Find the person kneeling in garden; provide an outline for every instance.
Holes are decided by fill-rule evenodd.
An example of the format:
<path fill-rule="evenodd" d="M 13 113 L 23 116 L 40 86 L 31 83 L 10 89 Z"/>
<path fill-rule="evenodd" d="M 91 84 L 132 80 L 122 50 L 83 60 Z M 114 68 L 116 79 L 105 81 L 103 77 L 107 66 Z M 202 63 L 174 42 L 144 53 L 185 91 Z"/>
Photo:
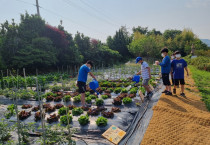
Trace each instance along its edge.
<path fill-rule="evenodd" d="M 173 60 L 171 64 L 171 71 L 173 72 L 173 76 L 175 84 L 174 88 L 173 93 L 176 94 L 176 88 L 180 83 L 181 87 L 181 94 L 180 94 L 181 96 L 185 97 L 184 90 L 184 83 L 185 85 L 184 76 L 184 69 L 186 70 L 187 74 L 188 77 L 189 75 L 187 67 L 187 62 L 183 59 L 181 59 L 181 55 L 179 51 L 176 51 L 175 53 L 176 59 Z"/>
<path fill-rule="evenodd" d="M 150 88 L 148 83 L 149 83 L 150 78 L 151 80 L 151 71 L 149 66 L 147 62 L 143 61 L 144 60 L 140 57 L 137 57 L 136 59 L 136 63 L 140 63 L 141 65 L 141 70 L 135 75 L 140 75 L 141 73 L 142 80 L 143 78 L 142 84 L 146 90 L 147 91 L 147 95 L 146 97 L 148 98 L 153 95 L 153 94 Z"/>
<path fill-rule="evenodd" d="M 88 73 L 90 74 L 92 78 L 96 80 L 96 78 L 90 70 L 93 65 L 93 62 L 89 60 L 90 61 L 85 62 L 87 63 L 85 64 L 80 67 L 78 76 L 77 85 L 79 88 L 79 93 L 81 93 L 81 100 L 82 106 L 87 106 L 86 102 L 85 104 L 85 99 L 86 85 L 88 74 Z"/>

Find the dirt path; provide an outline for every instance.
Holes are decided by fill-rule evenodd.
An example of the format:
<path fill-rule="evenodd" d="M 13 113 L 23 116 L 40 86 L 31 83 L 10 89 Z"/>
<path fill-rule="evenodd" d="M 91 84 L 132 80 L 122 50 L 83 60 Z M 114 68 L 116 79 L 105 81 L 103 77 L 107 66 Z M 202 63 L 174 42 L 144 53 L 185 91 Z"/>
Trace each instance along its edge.
<path fill-rule="evenodd" d="M 180 88 L 177 89 L 177 95 L 169 96 L 162 94 L 156 106 L 153 107 L 154 113 L 152 119 L 149 125 L 142 141 L 140 145 L 151 145 L 156 144 L 160 145 L 164 144 L 171 145 L 178 145 L 182 144 L 191 145 L 210 145 L 210 114 L 205 107 L 204 103 L 200 100 L 201 98 L 199 92 L 195 86 L 194 81 L 190 75 L 186 80 L 186 84 L 185 89 L 186 98 L 180 96 Z"/>

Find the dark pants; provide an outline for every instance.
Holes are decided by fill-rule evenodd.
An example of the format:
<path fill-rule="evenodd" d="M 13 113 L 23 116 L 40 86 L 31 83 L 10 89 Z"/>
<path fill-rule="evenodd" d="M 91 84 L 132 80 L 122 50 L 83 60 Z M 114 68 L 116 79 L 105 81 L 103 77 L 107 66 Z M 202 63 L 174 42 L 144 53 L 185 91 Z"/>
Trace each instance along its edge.
<path fill-rule="evenodd" d="M 163 83 L 165 86 L 170 86 L 171 84 L 169 78 L 169 73 L 162 73 L 162 77 Z"/>
<path fill-rule="evenodd" d="M 86 91 L 86 83 L 84 82 L 78 81 L 77 84 L 79 89 L 79 93 L 85 93 Z"/>

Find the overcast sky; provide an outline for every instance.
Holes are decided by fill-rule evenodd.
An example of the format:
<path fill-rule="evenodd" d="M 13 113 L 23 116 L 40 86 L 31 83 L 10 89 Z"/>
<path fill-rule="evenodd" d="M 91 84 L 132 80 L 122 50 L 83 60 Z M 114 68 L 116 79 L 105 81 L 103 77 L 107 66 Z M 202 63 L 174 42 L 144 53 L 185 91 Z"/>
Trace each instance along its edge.
<path fill-rule="evenodd" d="M 88 36 L 101 40 L 105 42 L 108 35 L 113 36 L 120 26 L 126 26 L 130 32 L 133 27 L 141 26 L 144 27 L 148 27 L 150 30 L 154 28 L 162 32 L 167 29 L 177 29 L 181 30 L 185 28 L 190 28 L 199 38 L 206 39 L 210 39 L 210 0 L 39 0 L 40 10 L 41 17 L 52 26 L 57 26 L 62 19 L 64 28 L 70 33 L 74 34 L 78 31 L 83 33 Z M 35 5 L 36 0 L 0 0 L 0 23 L 6 22 L 4 21 L 9 19 L 10 23 L 13 17 L 18 24 L 20 20 L 20 14 L 24 14 L 26 10 L 29 14 L 33 14 L 37 13 Z"/>

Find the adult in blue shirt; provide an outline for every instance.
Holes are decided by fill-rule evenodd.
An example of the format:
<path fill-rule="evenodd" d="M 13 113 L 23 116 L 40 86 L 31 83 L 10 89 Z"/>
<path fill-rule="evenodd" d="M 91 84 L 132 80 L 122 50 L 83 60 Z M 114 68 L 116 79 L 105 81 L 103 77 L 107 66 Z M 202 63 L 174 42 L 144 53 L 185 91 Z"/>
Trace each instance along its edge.
<path fill-rule="evenodd" d="M 176 59 L 172 61 L 171 66 L 171 70 L 173 73 L 174 82 L 175 84 L 173 93 L 176 94 L 176 85 L 177 87 L 180 83 L 181 87 L 181 93 L 180 95 L 184 97 L 185 97 L 184 90 L 184 83 L 185 85 L 184 77 L 184 69 L 186 70 L 187 74 L 188 77 L 189 73 L 187 67 L 187 62 L 183 59 L 181 59 L 181 55 L 179 51 L 176 51 L 175 53 Z"/>
<path fill-rule="evenodd" d="M 93 66 L 93 62 L 91 61 L 87 61 L 86 64 L 85 64 L 80 67 L 78 76 L 77 85 L 79 88 L 79 93 L 81 93 L 81 102 L 83 106 L 85 106 L 88 104 L 85 104 L 85 99 L 86 85 L 88 74 L 89 73 L 93 79 L 97 79 L 96 78 L 93 74 L 94 73 L 90 72 L 91 67 Z"/>
<path fill-rule="evenodd" d="M 161 93 L 165 93 L 167 95 L 172 95 L 171 88 L 171 84 L 169 78 L 169 74 L 171 71 L 171 61 L 169 56 L 168 55 L 168 50 L 169 49 L 165 48 L 161 50 L 161 55 L 163 58 L 162 62 L 160 64 L 159 61 L 156 61 L 156 65 L 160 65 L 161 66 L 161 70 L 163 83 L 166 87 L 165 91 Z"/>

